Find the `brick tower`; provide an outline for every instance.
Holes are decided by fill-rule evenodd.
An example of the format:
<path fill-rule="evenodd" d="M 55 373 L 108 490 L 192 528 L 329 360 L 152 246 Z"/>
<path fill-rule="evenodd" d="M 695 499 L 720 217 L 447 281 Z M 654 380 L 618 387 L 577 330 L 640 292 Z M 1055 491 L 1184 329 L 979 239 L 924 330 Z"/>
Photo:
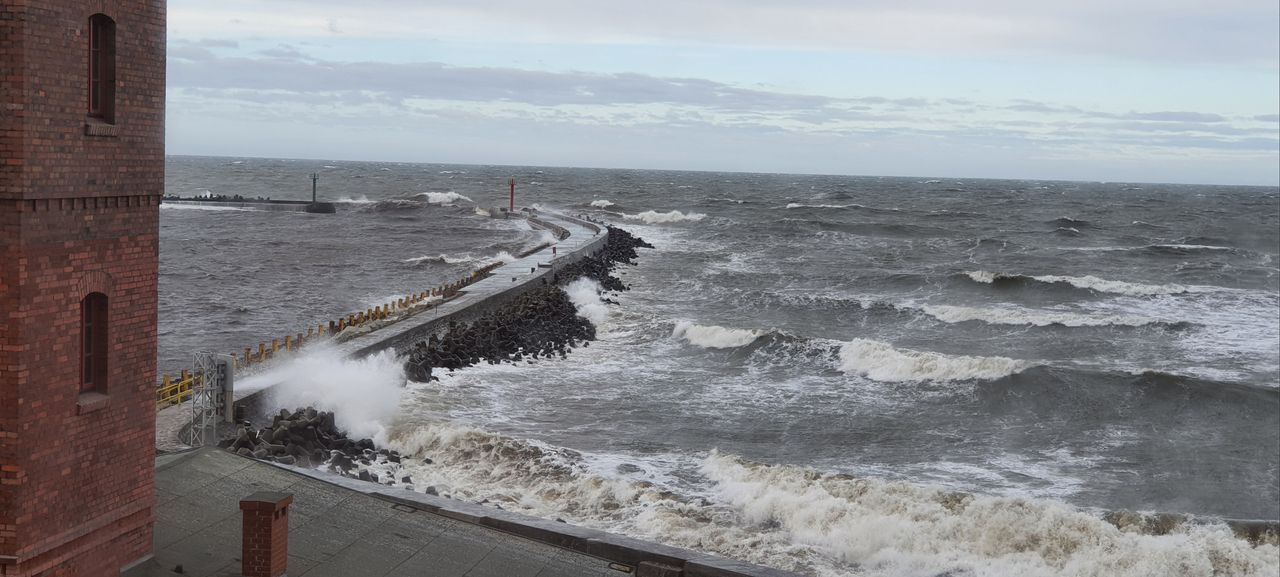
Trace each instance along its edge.
<path fill-rule="evenodd" d="M 164 185 L 165 0 L 3 0 L 0 4 L 0 516 L 0 576 L 117 576 L 122 568 L 149 556 L 152 544 L 159 199 Z"/>

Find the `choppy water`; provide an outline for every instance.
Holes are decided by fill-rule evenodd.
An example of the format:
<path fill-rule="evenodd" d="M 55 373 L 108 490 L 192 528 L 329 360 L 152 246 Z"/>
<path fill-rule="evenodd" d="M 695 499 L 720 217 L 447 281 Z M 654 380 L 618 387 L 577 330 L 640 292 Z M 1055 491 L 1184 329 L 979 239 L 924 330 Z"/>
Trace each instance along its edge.
<path fill-rule="evenodd" d="M 1251 550 L 1215 526 L 1165 538 L 1126 533 L 1070 508 L 1155 510 L 1240 518 L 1280 519 L 1280 202 L 1276 188 L 817 176 L 220 159 L 170 158 L 167 192 L 305 198 L 312 170 L 321 172 L 322 197 L 346 199 L 337 216 L 168 208 L 162 210 L 161 365 L 176 370 L 195 348 L 235 351 L 271 336 L 457 277 L 481 260 L 537 243 L 540 237 L 511 223 L 477 217 L 469 204 L 503 205 L 509 175 L 521 181 L 519 200 L 614 221 L 656 245 L 620 276 L 630 287 L 604 315 L 590 307 L 601 340 L 562 359 L 515 366 L 479 366 L 398 392 L 400 409 L 377 424 L 393 445 L 434 457 L 413 476 L 456 496 L 811 573 L 1032 575 L 1275 574 L 1280 557 L 1274 545 Z M 353 372 L 302 368 L 316 395 L 337 397 Z M 385 391 L 396 361 L 374 359 L 361 386 Z M 957 506 L 947 490 L 972 491 L 980 496 Z M 578 286 L 574 302 L 593 305 L 597 295 Z"/>

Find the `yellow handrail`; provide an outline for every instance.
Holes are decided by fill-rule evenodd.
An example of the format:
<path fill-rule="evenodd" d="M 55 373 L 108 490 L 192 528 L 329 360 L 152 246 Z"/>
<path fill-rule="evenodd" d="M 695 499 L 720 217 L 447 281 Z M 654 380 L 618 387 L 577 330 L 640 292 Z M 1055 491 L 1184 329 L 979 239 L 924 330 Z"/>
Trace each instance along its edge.
<path fill-rule="evenodd" d="M 164 375 L 163 380 L 157 390 L 157 409 L 172 405 L 179 404 L 190 398 L 193 389 L 199 384 L 201 376 L 190 374 L 184 369 L 180 378 L 174 381 L 170 375 Z"/>
<path fill-rule="evenodd" d="M 407 309 L 420 302 L 434 297 L 449 298 L 465 287 L 477 281 L 505 263 L 498 261 L 481 267 L 455 282 L 444 284 L 390 303 L 372 308 L 324 323 L 318 323 L 315 329 L 309 328 L 306 334 L 286 335 L 282 343 L 280 339 L 272 339 L 270 348 L 265 341 L 259 342 L 256 353 L 252 347 L 245 347 L 243 359 L 235 359 L 237 369 L 275 357 L 281 349 L 292 351 L 313 338 L 337 333 L 348 327 L 363 324 L 368 321 L 388 319 L 397 309 Z M 191 398 L 193 388 L 199 385 L 200 377 L 184 369 L 176 380 L 168 374 L 164 375 L 161 383 L 157 385 L 157 410 L 181 403 Z"/>

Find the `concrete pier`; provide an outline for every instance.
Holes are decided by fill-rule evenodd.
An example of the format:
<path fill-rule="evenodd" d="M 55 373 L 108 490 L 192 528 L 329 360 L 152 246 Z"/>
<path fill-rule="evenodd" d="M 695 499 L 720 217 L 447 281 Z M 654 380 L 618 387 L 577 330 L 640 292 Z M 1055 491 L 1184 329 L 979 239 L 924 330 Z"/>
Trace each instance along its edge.
<path fill-rule="evenodd" d="M 159 458 L 157 480 L 156 561 L 128 574 L 134 577 L 171 574 L 164 566 L 197 558 L 199 572 L 184 564 L 186 574 L 216 576 L 237 574 L 235 536 L 228 533 L 236 509 L 229 503 L 237 489 L 273 490 L 299 493 L 294 508 L 309 513 L 289 527 L 303 545 L 290 554 L 290 574 L 310 576 L 344 575 L 501 576 L 554 577 L 632 575 L 662 577 L 797 577 L 791 573 L 486 507 L 348 478 L 322 471 L 247 459 L 219 449 L 207 448 Z M 530 219 L 531 225 L 552 231 L 560 240 L 494 270 L 493 274 L 469 285 L 456 296 L 420 312 L 365 332 L 332 339 L 338 354 L 353 359 L 390 349 L 402 354 L 431 335 L 445 332 L 450 322 L 465 323 L 498 308 L 534 288 L 551 284 L 563 268 L 604 249 L 609 234 L 605 227 L 565 215 L 541 213 Z M 184 449 L 177 437 L 191 416 L 186 403 L 161 410 L 157 416 L 157 448 L 165 452 Z M 236 393 L 238 404 L 268 393 L 269 388 L 250 394 Z M 226 506 L 218 506 L 207 495 L 225 496 Z M 389 538 L 389 527 L 399 528 L 391 533 L 406 541 Z"/>
<path fill-rule="evenodd" d="M 177 198 L 167 197 L 162 199 L 162 204 L 173 205 L 201 206 L 219 208 L 230 208 L 277 212 L 301 212 L 323 214 L 332 214 L 336 212 L 336 203 L 284 200 L 254 200 L 250 199 L 238 200 L 204 200 L 189 198 Z"/>

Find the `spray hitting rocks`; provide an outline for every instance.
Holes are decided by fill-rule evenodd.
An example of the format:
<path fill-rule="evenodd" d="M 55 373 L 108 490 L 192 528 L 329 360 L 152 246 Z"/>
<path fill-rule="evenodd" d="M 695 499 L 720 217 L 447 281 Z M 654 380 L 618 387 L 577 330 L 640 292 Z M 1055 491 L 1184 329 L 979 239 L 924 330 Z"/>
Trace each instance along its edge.
<path fill-rule="evenodd" d="M 649 244 L 619 228 L 609 227 L 609 237 L 602 251 L 558 270 L 553 284 L 529 290 L 506 305 L 468 324 L 451 323 L 444 335 L 418 343 L 403 366 L 405 377 L 422 383 L 432 379 L 432 369 L 455 370 L 481 363 L 519 362 L 565 355 L 574 348 L 596 338 L 595 326 L 582 315 L 562 286 L 584 277 L 596 281 L 604 291 L 622 291 L 628 288 L 611 272 L 618 263 L 634 264 L 637 248 L 654 248 Z M 395 451 L 377 447 L 372 438 L 353 439 L 337 426 L 333 413 L 306 407 L 292 412 L 282 409 L 272 420 L 271 425 L 257 429 L 247 422 L 238 429 L 236 436 L 218 445 L 243 456 L 308 468 L 324 468 L 344 476 L 387 485 L 413 487 L 413 479 L 404 472 L 401 464 L 406 458 Z M 431 464 L 431 458 L 419 458 L 423 464 Z M 427 487 L 425 493 L 435 494 L 434 487 Z"/>
<path fill-rule="evenodd" d="M 580 342 L 595 339 L 595 329 L 587 320 L 577 316 L 575 307 L 565 293 L 557 287 L 544 287 L 528 292 L 500 310 L 491 313 L 468 325 L 450 324 L 448 332 L 441 338 L 433 336 L 427 341 L 418 343 L 405 365 L 406 376 L 419 382 L 430 381 L 432 368 L 457 369 L 483 362 L 514 362 L 542 357 L 563 356 Z"/>
<path fill-rule="evenodd" d="M 455 370 L 484 362 L 491 363 L 530 361 L 538 358 L 565 357 L 570 350 L 595 338 L 595 327 L 580 315 L 569 297 L 558 285 L 584 277 L 596 280 L 604 290 L 615 291 L 627 290 L 626 286 L 610 272 L 619 263 L 631 264 L 637 256 L 636 248 L 653 248 L 649 244 L 622 229 L 610 227 L 606 245 L 598 255 L 582 259 L 561 269 L 555 276 L 556 286 L 538 288 L 524 294 L 511 303 L 467 325 L 451 323 L 442 337 L 433 336 L 417 344 L 404 365 L 406 375 L 414 381 L 425 382 L 435 379 L 433 369 Z"/>
<path fill-rule="evenodd" d="M 347 437 L 345 432 L 337 428 L 333 413 L 307 407 L 291 412 L 284 409 L 274 416 L 271 425 L 257 430 L 250 424 L 241 425 L 234 438 L 223 440 L 219 446 L 243 456 L 307 468 L 327 467 L 331 471 L 345 476 L 392 486 L 402 484 L 412 488 L 412 479 L 398 470 L 403 459 L 397 451 L 377 448 L 373 440 L 367 438 L 356 440 Z M 382 470 L 382 474 L 369 469 L 375 465 Z"/>

